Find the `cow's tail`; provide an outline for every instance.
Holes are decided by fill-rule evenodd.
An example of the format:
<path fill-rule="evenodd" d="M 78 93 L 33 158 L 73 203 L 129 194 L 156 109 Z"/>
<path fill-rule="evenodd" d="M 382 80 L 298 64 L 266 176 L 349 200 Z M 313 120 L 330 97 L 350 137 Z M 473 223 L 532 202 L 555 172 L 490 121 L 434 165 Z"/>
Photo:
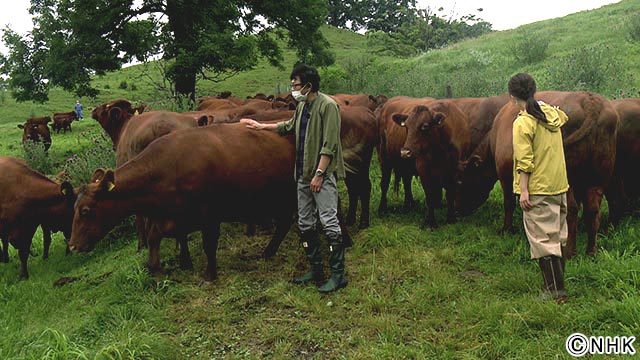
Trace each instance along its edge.
<path fill-rule="evenodd" d="M 397 169 L 395 169 L 393 170 L 394 174 L 394 180 L 393 189 L 396 196 L 399 194 L 399 187 L 401 179 L 401 177 Z"/>
<path fill-rule="evenodd" d="M 569 146 L 580 141 L 592 131 L 597 125 L 598 120 L 604 107 L 601 99 L 596 98 L 594 94 L 590 93 L 587 93 L 588 95 L 586 99 L 581 102 L 585 113 L 585 118 L 581 127 L 567 137 L 564 141 L 564 147 Z"/>

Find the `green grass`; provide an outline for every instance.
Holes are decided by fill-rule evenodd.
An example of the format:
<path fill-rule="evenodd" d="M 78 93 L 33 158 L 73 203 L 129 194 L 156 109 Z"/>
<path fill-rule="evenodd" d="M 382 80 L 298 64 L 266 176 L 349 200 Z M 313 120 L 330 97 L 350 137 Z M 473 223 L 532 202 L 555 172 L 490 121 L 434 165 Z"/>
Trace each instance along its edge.
<path fill-rule="evenodd" d="M 146 251 L 138 253 L 133 225 L 129 221 L 116 229 L 90 253 L 65 256 L 62 234 L 55 234 L 49 260 L 42 261 L 42 233 L 36 233 L 32 250 L 39 255 L 29 258 L 30 280 L 19 282 L 19 263 L 15 249 L 10 250 L 11 262 L 0 266 L 0 330 L 0 359 L 153 359 L 266 358 L 363 359 L 400 358 L 457 359 L 569 359 L 563 345 L 567 336 L 577 331 L 589 335 L 635 335 L 640 333 L 640 237 L 638 212 L 605 235 L 598 235 L 600 253 L 594 258 L 585 257 L 586 234 L 581 223 L 577 240 L 579 256 L 567 264 L 566 282 L 571 302 L 562 306 L 537 300 L 542 279 L 536 264 L 529 260 L 529 249 L 523 230 L 514 235 L 500 236 L 496 233 L 502 224 L 502 198 L 497 184 L 487 202 L 471 216 L 459 219 L 456 225 L 442 225 L 436 232 L 420 229 L 424 196 L 417 180 L 412 184 L 418 207 L 406 213 L 395 212 L 384 218 L 377 217 L 380 172 L 376 161 L 371 169 L 373 188 L 371 228 L 359 232 L 353 227 L 354 247 L 346 252 L 349 286 L 333 295 L 322 296 L 312 287 L 291 286 L 289 279 L 307 269 L 295 229 L 291 230 L 275 258 L 266 262 L 259 257 L 270 236 L 266 230 L 256 237 L 246 237 L 240 224 L 223 224 L 218 255 L 219 280 L 209 284 L 200 279 L 206 262 L 198 234 L 191 234 L 194 271 L 180 271 L 174 241 L 168 240 L 161 245 L 165 274 L 153 278 L 145 269 Z M 372 72 L 367 83 L 373 88 L 394 87 L 394 91 L 416 96 L 434 95 L 430 84 L 445 84 L 466 69 L 484 66 L 497 75 L 496 85 L 520 68 L 510 60 L 509 43 L 521 32 L 551 36 L 546 59 L 527 65 L 535 74 L 550 58 L 586 45 L 606 42 L 620 57 L 626 72 L 638 74 L 638 45 L 623 39 L 624 20 L 640 7 L 635 0 L 471 40 L 409 60 L 374 60 L 392 75 Z M 0 104 L 0 155 L 22 156 L 20 130 L 15 126 L 31 115 L 39 116 L 71 109 L 76 99 L 56 88 L 47 104 L 15 103 L 6 96 Z M 153 103 L 162 96 L 132 74 L 141 70 L 135 66 L 97 80 L 104 92 L 97 100 L 82 99 L 86 109 L 119 96 Z M 287 82 L 288 71 L 264 66 L 213 87 L 201 85 L 203 94 L 229 89 L 241 96 L 257 92 L 269 92 Z M 67 158 L 91 146 L 91 141 L 78 133 L 100 128 L 94 120 L 73 122 L 73 133 L 54 134 L 50 157 L 58 171 Z M 337 47 L 339 66 L 367 57 L 361 35 L 328 29 L 327 37 Z M 472 81 L 488 90 L 492 85 L 479 76 L 465 80 L 459 75 L 459 83 L 466 86 Z M 390 207 L 401 207 L 403 196 L 390 192 Z M 137 91 L 117 88 L 123 80 L 136 84 Z M 435 212 L 440 225 L 445 223 L 445 210 Z M 514 226 L 521 230 L 521 212 L 516 212 Z M 293 53 L 287 53 L 288 64 L 293 62 Z M 406 75 L 407 68 L 421 70 Z"/>

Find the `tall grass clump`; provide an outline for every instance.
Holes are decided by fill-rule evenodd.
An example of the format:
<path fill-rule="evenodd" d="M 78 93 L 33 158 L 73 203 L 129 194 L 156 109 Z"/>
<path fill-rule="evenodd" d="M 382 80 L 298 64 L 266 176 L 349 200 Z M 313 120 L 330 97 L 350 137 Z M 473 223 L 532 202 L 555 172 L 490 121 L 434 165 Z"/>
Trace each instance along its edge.
<path fill-rule="evenodd" d="M 590 91 L 602 93 L 610 93 L 606 90 L 621 88 L 626 79 L 620 77 L 619 74 L 624 74 L 621 62 L 617 59 L 608 46 L 604 45 L 591 45 L 582 47 L 566 55 L 558 57 L 549 62 L 543 71 L 544 87 L 557 90 L 568 91 Z"/>
<path fill-rule="evenodd" d="M 44 145 L 40 142 L 35 142 L 31 140 L 27 140 L 24 144 L 23 149 L 23 157 L 28 165 L 32 168 L 39 172 L 43 174 L 53 174 L 53 164 L 49 155 L 44 149 Z"/>
<path fill-rule="evenodd" d="M 104 131 L 86 130 L 81 132 L 78 138 L 78 143 L 83 145 L 82 149 L 67 159 L 63 164 L 64 179 L 70 182 L 74 187 L 83 184 L 89 183 L 96 168 L 115 168 L 115 152 L 111 140 Z"/>
<path fill-rule="evenodd" d="M 544 37 L 535 36 L 528 33 L 522 33 L 516 37 L 515 41 L 511 49 L 515 60 L 520 64 L 524 64 L 526 65 L 535 63 L 544 60 L 546 56 L 546 52 L 549 44 L 549 39 Z"/>
<path fill-rule="evenodd" d="M 640 42 L 640 12 L 636 12 L 631 16 L 628 19 L 626 23 L 629 41 L 630 40 L 634 42 Z"/>
<path fill-rule="evenodd" d="M 40 358 L 44 360 L 87 360 L 90 358 L 85 354 L 86 350 L 84 347 L 69 340 L 65 334 L 55 329 L 46 329 L 36 343 L 31 345 L 35 347 L 44 348 L 44 349 Z"/>

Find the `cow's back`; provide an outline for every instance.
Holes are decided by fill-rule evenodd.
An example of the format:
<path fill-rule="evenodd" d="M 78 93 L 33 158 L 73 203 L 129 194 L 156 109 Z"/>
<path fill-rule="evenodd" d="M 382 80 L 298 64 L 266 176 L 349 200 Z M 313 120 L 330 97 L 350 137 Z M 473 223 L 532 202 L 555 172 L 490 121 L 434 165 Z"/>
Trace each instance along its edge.
<path fill-rule="evenodd" d="M 122 164 L 136 155 L 149 145 L 152 141 L 173 131 L 181 129 L 193 128 L 198 126 L 197 120 L 191 116 L 165 111 L 153 111 L 134 116 L 127 122 L 122 130 L 116 150 L 117 156 L 117 166 Z"/>

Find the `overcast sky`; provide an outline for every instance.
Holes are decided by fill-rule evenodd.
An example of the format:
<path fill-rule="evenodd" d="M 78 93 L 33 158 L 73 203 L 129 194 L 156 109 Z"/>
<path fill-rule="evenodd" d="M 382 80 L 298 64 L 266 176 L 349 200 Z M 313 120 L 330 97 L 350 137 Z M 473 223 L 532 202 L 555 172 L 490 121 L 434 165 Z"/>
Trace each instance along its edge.
<path fill-rule="evenodd" d="M 455 19 L 463 15 L 474 14 L 493 25 L 494 30 L 504 30 L 517 27 L 521 25 L 547 19 L 564 16 L 568 14 L 600 7 L 607 4 L 619 2 L 610 0 L 539 0 L 535 1 L 493 0 L 417 0 L 421 8 L 430 7 L 433 11 L 441 7 L 445 9 L 439 15 L 452 15 Z M 8 25 L 20 34 L 24 34 L 32 28 L 31 18 L 28 12 L 30 0 L 2 0 L 2 5 L 0 9 L 0 30 Z M 0 40 L 0 52 L 6 53 L 4 43 Z M 477 8 L 482 8 L 483 12 L 477 12 Z"/>

